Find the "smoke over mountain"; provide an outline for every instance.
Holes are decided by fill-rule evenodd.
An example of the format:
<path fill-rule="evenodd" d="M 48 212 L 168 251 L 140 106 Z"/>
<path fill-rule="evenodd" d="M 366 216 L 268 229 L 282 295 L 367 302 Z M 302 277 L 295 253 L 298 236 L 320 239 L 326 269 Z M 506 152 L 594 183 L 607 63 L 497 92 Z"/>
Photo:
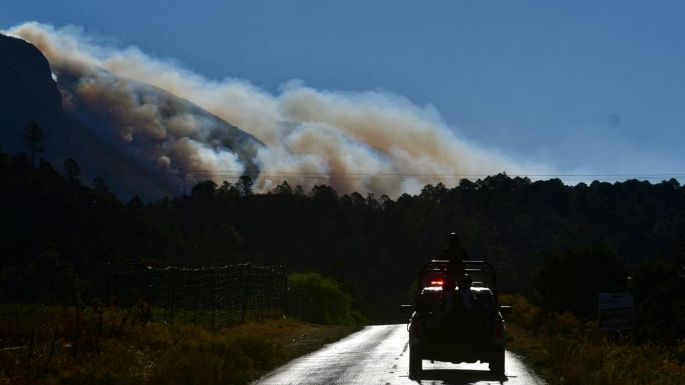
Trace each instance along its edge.
<path fill-rule="evenodd" d="M 426 183 L 442 182 L 452 184 L 465 175 L 482 175 L 506 171 L 511 174 L 537 174 L 549 172 L 543 165 L 512 160 L 493 151 L 480 148 L 457 137 L 432 107 L 418 107 L 403 97 L 381 91 L 357 92 L 320 91 L 293 81 L 282 86 L 278 94 L 271 94 L 243 80 L 227 78 L 221 81 L 209 80 L 174 63 L 150 57 L 134 47 L 118 49 L 99 44 L 76 27 L 59 28 L 33 22 L 14 27 L 7 31 L 34 44 L 46 55 L 62 89 L 67 110 L 87 120 L 101 119 L 96 126 L 103 136 L 126 149 L 152 171 L 186 178 L 190 169 L 195 179 L 211 178 L 218 182 L 258 169 L 256 188 L 265 192 L 284 180 L 307 188 L 315 184 L 329 184 L 341 192 L 359 191 L 396 196 L 404 192 L 415 192 Z M 193 110 L 192 103 L 255 137 L 258 141 L 239 138 L 214 119 L 209 119 Z M 178 103 L 166 97 L 168 92 L 191 103 Z"/>

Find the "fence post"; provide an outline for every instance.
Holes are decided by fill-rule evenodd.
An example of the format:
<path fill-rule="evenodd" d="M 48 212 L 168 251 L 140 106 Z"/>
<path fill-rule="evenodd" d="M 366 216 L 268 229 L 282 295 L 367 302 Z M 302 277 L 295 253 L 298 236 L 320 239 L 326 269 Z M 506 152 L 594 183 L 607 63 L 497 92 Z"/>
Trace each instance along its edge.
<path fill-rule="evenodd" d="M 72 355 L 75 359 L 77 357 L 78 349 L 78 343 L 80 336 L 80 309 L 77 309 L 76 319 L 74 332 L 72 340 Z"/>
<path fill-rule="evenodd" d="M 247 318 L 248 309 L 249 305 L 249 300 L 251 293 L 251 265 L 247 264 L 245 272 L 243 276 L 243 294 L 242 313 L 242 317 L 241 322 L 245 322 Z"/>
<path fill-rule="evenodd" d="M 216 290 L 216 268 L 211 268 L 209 271 L 212 279 L 207 281 L 211 281 L 211 286 L 209 289 L 209 310 L 212 314 L 212 329 L 216 328 L 215 324 L 216 308 L 216 304 L 214 301 L 214 290 Z"/>
<path fill-rule="evenodd" d="M 48 359 L 48 365 L 54 354 L 58 330 L 56 325 L 55 327 L 51 344 L 50 351 Z"/>
<path fill-rule="evenodd" d="M 281 271 L 282 275 L 281 277 L 282 281 L 281 286 L 281 308 L 283 315 L 287 315 L 289 312 L 289 285 L 288 274 L 285 268 L 281 267 Z"/>
<path fill-rule="evenodd" d="M 173 322 L 175 315 L 175 307 L 176 293 L 175 287 L 177 282 L 176 275 L 176 269 L 174 268 L 170 271 L 168 288 L 167 295 L 168 300 L 170 304 L 170 315 L 169 313 L 170 322 Z"/>
<path fill-rule="evenodd" d="M 49 369 L 52 358 L 54 354 L 57 337 L 57 333 L 58 331 L 57 326 L 55 326 L 50 346 L 50 350 L 49 354 L 42 371 L 43 373 L 47 373 Z"/>
<path fill-rule="evenodd" d="M 36 330 L 32 331 L 31 337 L 29 343 L 27 361 L 25 375 L 25 379 L 27 384 L 29 384 L 30 371 L 31 367 L 32 358 L 34 347 L 35 331 Z"/>

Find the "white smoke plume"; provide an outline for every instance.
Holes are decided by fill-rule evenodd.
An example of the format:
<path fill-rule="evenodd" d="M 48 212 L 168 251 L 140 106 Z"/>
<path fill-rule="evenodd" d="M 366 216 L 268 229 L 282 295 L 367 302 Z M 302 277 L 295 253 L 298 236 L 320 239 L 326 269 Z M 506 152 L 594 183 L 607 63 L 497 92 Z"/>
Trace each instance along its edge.
<path fill-rule="evenodd" d="M 268 93 L 243 80 L 228 78 L 221 81 L 212 81 L 170 62 L 150 57 L 134 47 L 118 49 L 97 43 L 77 27 L 55 28 L 49 25 L 32 22 L 11 28 L 8 32 L 34 44 L 45 54 L 58 78 L 65 76 L 73 77 L 76 85 L 70 100 L 65 101 L 66 108 L 98 110 L 117 122 L 107 132 L 123 146 L 132 146 L 135 153 L 156 171 L 181 172 L 185 170 L 200 170 L 219 183 L 228 176 L 237 176 L 246 171 L 245 160 L 238 156 L 239 149 L 226 144 L 221 125 L 194 112 L 189 106 L 170 102 L 164 95 L 141 91 L 140 86 L 123 78 L 150 85 L 187 100 L 252 135 L 265 145 L 251 149 L 252 160 L 260 170 L 256 183 L 257 190 L 268 191 L 283 180 L 308 188 L 315 184 L 329 184 L 340 192 L 371 192 L 396 196 L 404 192 L 414 193 L 425 184 L 441 182 L 451 186 L 464 176 L 492 174 L 504 171 L 514 175 L 550 173 L 548 168 L 537 163 L 516 161 L 458 138 L 432 107 L 418 107 L 403 97 L 380 91 L 355 93 L 316 90 L 294 81 L 284 85 L 278 94 Z"/>

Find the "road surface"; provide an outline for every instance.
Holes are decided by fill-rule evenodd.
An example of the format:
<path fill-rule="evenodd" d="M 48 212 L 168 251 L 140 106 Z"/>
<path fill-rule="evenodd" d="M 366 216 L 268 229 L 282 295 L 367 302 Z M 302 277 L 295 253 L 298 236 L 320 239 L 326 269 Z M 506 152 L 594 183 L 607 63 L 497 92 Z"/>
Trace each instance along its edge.
<path fill-rule="evenodd" d="M 408 378 L 408 335 L 405 325 L 370 326 L 339 341 L 328 345 L 317 351 L 294 360 L 257 380 L 253 385 L 304 385 L 351 384 L 378 385 L 426 384 L 436 385 L 440 384 L 463 385 L 472 384 L 545 385 L 543 381 L 533 373 L 512 353 L 506 352 L 505 363 L 506 367 L 504 376 L 490 373 L 486 364 L 457 364 L 423 361 L 424 372 L 420 379 L 412 380 Z"/>

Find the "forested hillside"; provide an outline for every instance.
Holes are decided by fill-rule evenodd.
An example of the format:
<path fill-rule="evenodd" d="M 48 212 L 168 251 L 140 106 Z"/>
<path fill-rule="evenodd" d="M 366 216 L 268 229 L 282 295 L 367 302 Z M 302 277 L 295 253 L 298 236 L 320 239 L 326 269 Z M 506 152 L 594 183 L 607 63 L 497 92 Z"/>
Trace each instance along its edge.
<path fill-rule="evenodd" d="M 250 177 L 217 185 L 209 180 L 195 185 L 188 195 L 146 203 L 136 197 L 123 203 L 110 193 L 105 180 L 81 181 L 78 164 L 71 160 L 60 166 L 42 161 L 34 167 L 28 154 L 1 155 L 0 160 L 0 196 L 2 259 L 2 301 L 71 301 L 77 291 L 81 299 L 99 295 L 107 262 L 139 261 L 152 265 L 210 266 L 241 262 L 287 265 L 293 271 L 316 270 L 345 282 L 372 315 L 394 308 L 403 299 L 420 263 L 439 254 L 449 230 L 458 232 L 472 259 L 486 259 L 497 265 L 504 291 L 533 292 L 535 275 L 547 259 L 553 255 L 600 245 L 616 253 L 630 265 L 658 258 L 682 264 L 685 253 L 685 189 L 675 179 L 655 184 L 634 180 L 617 183 L 592 182 L 570 186 L 557 179 L 536 181 L 499 174 L 475 181 L 463 180 L 455 188 L 427 184 L 418 195 L 403 195 L 396 199 L 357 193 L 342 195 L 324 184 L 307 191 L 284 182 L 270 194 L 253 194 Z"/>

